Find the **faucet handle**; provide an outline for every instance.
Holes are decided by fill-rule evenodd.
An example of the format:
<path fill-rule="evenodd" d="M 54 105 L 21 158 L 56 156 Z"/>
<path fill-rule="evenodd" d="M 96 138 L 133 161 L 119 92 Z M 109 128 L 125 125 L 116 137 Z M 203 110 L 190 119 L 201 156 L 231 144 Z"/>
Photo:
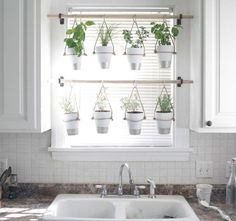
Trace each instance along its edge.
<path fill-rule="evenodd" d="M 133 196 L 134 195 L 136 197 L 140 197 L 140 191 L 141 189 L 145 189 L 146 187 L 142 185 L 139 186 L 135 185 L 134 190 Z"/>
<path fill-rule="evenodd" d="M 149 185 L 150 183 L 150 193 L 148 197 L 151 198 L 155 198 L 156 197 L 155 193 L 156 185 L 154 181 L 155 180 L 153 180 L 149 178 L 146 180 Z"/>
<path fill-rule="evenodd" d="M 107 190 L 106 185 L 97 185 L 95 186 L 97 190 L 98 188 L 100 191 L 100 197 L 103 198 L 107 195 Z"/>

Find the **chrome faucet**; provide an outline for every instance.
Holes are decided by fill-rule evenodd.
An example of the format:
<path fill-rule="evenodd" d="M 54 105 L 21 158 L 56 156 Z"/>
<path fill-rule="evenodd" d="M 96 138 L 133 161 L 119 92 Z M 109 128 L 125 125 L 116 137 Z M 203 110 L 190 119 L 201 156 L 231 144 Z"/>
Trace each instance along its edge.
<path fill-rule="evenodd" d="M 118 195 L 121 195 L 119 196 L 123 195 L 123 171 L 124 167 L 126 167 L 128 171 L 129 179 L 129 183 L 132 187 L 133 183 L 133 182 L 131 170 L 128 164 L 126 163 L 125 163 L 120 166 L 119 177 L 120 182 L 119 180 L 118 193 Z M 131 190 L 131 187 L 130 188 Z"/>

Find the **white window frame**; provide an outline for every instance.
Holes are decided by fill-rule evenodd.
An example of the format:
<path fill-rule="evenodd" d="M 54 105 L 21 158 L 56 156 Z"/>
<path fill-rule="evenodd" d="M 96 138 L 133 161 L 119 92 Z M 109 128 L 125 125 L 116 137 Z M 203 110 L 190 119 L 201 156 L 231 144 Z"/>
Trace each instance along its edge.
<path fill-rule="evenodd" d="M 52 157 L 54 160 L 71 161 L 188 161 L 190 153 L 193 152 L 193 149 L 189 148 L 189 128 L 177 128 L 175 123 L 175 129 L 173 145 L 172 147 L 136 147 L 124 147 L 126 146 L 118 147 L 72 147 L 68 145 L 60 140 L 60 133 L 55 132 L 56 128 L 52 129 L 52 145 L 48 150 L 52 153 Z M 175 73 L 181 73 L 178 69 L 178 65 Z M 178 113 L 175 114 L 178 115 Z"/>

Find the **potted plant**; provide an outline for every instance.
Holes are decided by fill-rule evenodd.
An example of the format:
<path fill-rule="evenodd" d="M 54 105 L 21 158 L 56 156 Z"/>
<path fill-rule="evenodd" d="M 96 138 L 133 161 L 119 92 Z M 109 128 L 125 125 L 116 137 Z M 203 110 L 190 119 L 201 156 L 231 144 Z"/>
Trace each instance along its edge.
<path fill-rule="evenodd" d="M 80 69 L 81 63 L 81 56 L 83 55 L 84 51 L 84 43 L 86 35 L 86 31 L 88 26 L 94 25 L 94 22 L 92 21 L 87 21 L 85 22 L 81 22 L 78 24 L 69 29 L 67 29 L 66 34 L 69 36 L 64 39 L 64 40 L 67 50 L 65 54 L 66 55 L 70 56 L 71 59 L 73 64 L 73 69 L 76 70 Z"/>
<path fill-rule="evenodd" d="M 71 96 L 69 97 L 64 97 L 61 102 L 60 104 L 62 109 L 64 113 L 64 117 L 63 118 L 67 132 L 68 135 L 78 135 L 79 129 L 79 113 L 76 105 L 77 103 L 75 97 L 74 100 Z"/>
<path fill-rule="evenodd" d="M 142 122 L 145 118 L 143 110 L 141 110 L 141 107 L 139 98 L 137 94 L 133 94 L 133 96 L 131 97 L 123 97 L 121 100 L 122 104 L 121 108 L 125 110 L 125 120 L 127 120 L 129 131 L 130 134 L 133 135 L 137 135 L 141 134 Z"/>
<path fill-rule="evenodd" d="M 98 95 L 97 96 L 97 100 L 94 109 L 93 118 L 95 121 L 97 133 L 101 134 L 105 134 L 108 133 L 109 124 L 111 119 L 112 119 L 112 112 L 110 104 L 108 98 L 106 94 L 106 90 L 104 86 L 102 86 Z"/>
<path fill-rule="evenodd" d="M 173 118 L 173 106 L 171 96 L 168 94 L 162 94 L 164 95 L 160 95 L 157 99 L 157 106 L 159 106 L 159 110 L 155 110 L 155 118 L 153 118 L 157 121 L 157 125 L 158 131 L 160 134 L 169 134 L 170 132 L 171 125 Z"/>
<path fill-rule="evenodd" d="M 152 25 L 151 32 L 152 33 L 154 34 L 155 38 L 157 41 L 157 43 L 155 47 L 155 52 L 158 53 L 160 64 L 161 68 L 168 68 L 171 66 L 172 54 L 175 53 L 175 40 L 178 35 L 179 35 L 180 29 L 183 27 L 180 25 L 174 25 L 172 28 L 168 26 L 169 25 L 165 22 L 164 22 L 161 24 L 153 22 L 150 24 Z"/>
<path fill-rule="evenodd" d="M 145 53 L 144 48 L 144 42 L 149 36 L 149 32 L 144 28 L 146 27 L 141 26 L 135 33 L 135 37 L 132 32 L 128 30 L 123 30 L 123 35 L 125 42 L 131 46 L 127 48 L 127 50 L 128 60 L 130 64 L 131 70 L 140 70 L 142 61 L 142 59 Z"/>
<path fill-rule="evenodd" d="M 113 32 L 114 28 L 111 26 L 107 27 L 109 26 L 104 27 L 104 25 L 100 27 L 98 36 L 101 44 L 100 46 L 96 46 L 96 50 L 95 51 L 98 57 L 98 60 L 102 69 L 107 69 L 110 67 L 110 63 L 112 55 L 114 52 L 113 44 L 112 42 L 112 46 L 108 44 L 112 41 Z"/>

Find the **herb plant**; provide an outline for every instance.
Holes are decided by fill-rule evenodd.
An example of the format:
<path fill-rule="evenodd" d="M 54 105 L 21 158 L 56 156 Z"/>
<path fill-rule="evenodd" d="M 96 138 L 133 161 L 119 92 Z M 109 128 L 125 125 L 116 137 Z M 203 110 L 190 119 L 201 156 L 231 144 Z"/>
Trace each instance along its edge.
<path fill-rule="evenodd" d="M 166 22 L 161 23 L 163 24 L 160 24 L 153 22 L 152 21 L 151 26 L 152 24 L 151 33 L 153 33 L 155 37 L 158 42 L 159 45 L 169 45 L 174 44 L 174 41 L 179 34 L 181 28 L 183 27 L 180 25 L 174 25 L 171 29 Z"/>
<path fill-rule="evenodd" d="M 160 112 L 168 113 L 172 111 L 173 110 L 173 106 L 171 96 L 169 94 L 166 94 L 162 95 L 157 98 L 158 104 L 160 108 Z"/>
<path fill-rule="evenodd" d="M 103 27 L 105 26 L 101 27 L 99 31 L 100 33 L 99 37 L 100 39 L 101 45 L 103 46 L 107 46 L 111 40 L 111 39 L 113 35 L 113 33 L 114 27 L 111 26 L 107 27 Z"/>
<path fill-rule="evenodd" d="M 71 97 L 64 97 L 61 102 L 60 105 L 65 114 L 67 114 L 71 113 L 76 112 L 76 107 Z"/>
<path fill-rule="evenodd" d="M 122 32 L 125 42 L 126 40 L 126 43 L 130 44 L 132 48 L 142 48 L 143 46 L 144 41 L 149 37 L 149 32 L 144 28 L 146 27 L 141 26 L 138 28 L 140 29 L 135 32 L 135 38 L 133 34 L 130 30 L 123 30 L 123 34 Z"/>
<path fill-rule="evenodd" d="M 140 100 L 139 102 L 138 96 L 137 94 L 133 94 L 133 96 L 131 98 L 127 97 L 123 97 L 121 100 L 122 104 L 121 108 L 129 112 L 137 112 L 139 109 L 141 105 L 140 104 Z"/>
<path fill-rule="evenodd" d="M 83 54 L 84 50 L 84 43 L 86 35 L 86 31 L 88 26 L 91 26 L 95 24 L 93 21 L 86 21 L 85 23 L 81 22 L 74 27 L 71 28 L 66 31 L 66 33 L 68 36 L 68 37 L 64 39 L 64 41 L 67 47 L 70 48 L 74 49 L 75 54 L 79 57 Z"/>
<path fill-rule="evenodd" d="M 106 95 L 106 89 L 104 86 L 98 95 L 97 93 L 97 97 L 96 106 L 98 111 L 106 111 L 108 104 L 109 106 L 109 101 Z"/>

